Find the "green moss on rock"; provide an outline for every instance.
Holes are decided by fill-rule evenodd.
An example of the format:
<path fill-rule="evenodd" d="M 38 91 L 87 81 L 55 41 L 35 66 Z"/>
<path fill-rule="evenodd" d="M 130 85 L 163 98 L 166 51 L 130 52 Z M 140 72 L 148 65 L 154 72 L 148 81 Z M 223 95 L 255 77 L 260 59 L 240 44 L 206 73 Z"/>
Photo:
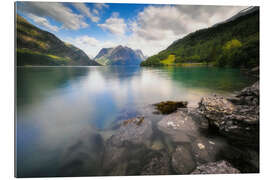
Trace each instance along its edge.
<path fill-rule="evenodd" d="M 164 101 L 166 102 L 161 102 L 153 105 L 155 106 L 157 111 L 159 112 L 157 113 L 165 114 L 169 114 L 174 112 L 179 108 L 186 108 L 188 103 L 187 101 L 175 101 L 177 102 L 171 101 Z"/>

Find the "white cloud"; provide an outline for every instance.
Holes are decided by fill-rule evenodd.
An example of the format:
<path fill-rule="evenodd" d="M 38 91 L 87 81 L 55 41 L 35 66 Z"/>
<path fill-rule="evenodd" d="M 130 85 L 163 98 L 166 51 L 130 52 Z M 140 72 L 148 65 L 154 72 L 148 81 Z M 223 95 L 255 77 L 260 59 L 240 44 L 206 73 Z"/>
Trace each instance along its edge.
<path fill-rule="evenodd" d="M 98 43 L 100 43 L 98 40 L 92 37 L 90 37 L 86 35 L 85 36 L 81 36 L 76 38 L 75 39 L 76 44 L 79 44 L 93 46 L 97 46 Z"/>
<path fill-rule="evenodd" d="M 70 8 L 66 7 L 63 3 L 51 2 L 20 2 L 18 5 L 18 10 L 22 12 L 27 14 L 29 13 L 42 17 L 50 17 L 56 21 L 61 23 L 64 28 L 69 29 L 76 30 L 78 29 L 87 27 L 88 25 L 84 20 L 82 15 L 77 14 L 73 12 Z"/>
<path fill-rule="evenodd" d="M 93 13 L 97 15 L 99 14 L 99 11 L 97 9 L 93 9 Z"/>
<path fill-rule="evenodd" d="M 137 16 L 134 21 L 130 22 L 129 27 L 133 34 L 128 38 L 127 44 L 134 49 L 142 47 L 145 54 L 149 55 L 153 55 L 166 48 L 174 41 L 190 33 L 199 29 L 204 28 L 211 26 L 216 23 L 220 22 L 232 16 L 246 7 L 222 6 L 202 6 L 180 5 L 168 5 L 164 6 L 150 6 L 146 7 L 143 11 L 139 12 Z"/>
<path fill-rule="evenodd" d="M 74 39 L 69 39 L 67 40 L 82 49 L 93 58 L 98 53 L 101 48 L 110 47 L 114 47 L 121 44 L 122 45 L 130 47 L 133 49 L 141 49 L 145 55 L 150 56 L 159 52 L 165 49 L 174 41 L 190 33 L 199 29 L 208 27 L 225 20 L 246 7 L 222 6 L 209 6 L 167 5 L 165 6 L 149 6 L 147 7 L 137 14 L 135 14 L 135 18 L 131 20 L 125 20 L 120 17 L 118 13 L 113 13 L 111 17 L 105 20 L 104 24 L 98 24 L 102 29 L 110 32 L 116 36 L 114 38 L 107 41 L 100 41 L 91 37 L 78 37 Z M 92 12 L 99 9 L 95 4 Z M 131 34 L 125 33 L 129 30 Z"/>
<path fill-rule="evenodd" d="M 88 17 L 94 22 L 98 22 L 100 18 L 97 16 L 93 15 L 88 7 L 83 3 L 73 3 L 74 7 L 80 11 L 80 12 Z"/>
<path fill-rule="evenodd" d="M 74 38 L 65 38 L 62 40 L 72 44 L 81 49 L 86 53 L 89 57 L 94 58 L 102 48 L 105 48 L 114 47 L 118 45 L 119 45 L 120 41 L 100 41 L 93 37 L 92 37 L 85 35 L 83 36 L 78 36 Z"/>
<path fill-rule="evenodd" d="M 96 3 L 94 6 L 98 9 L 108 8 L 109 6 L 109 5 L 102 3 Z"/>
<path fill-rule="evenodd" d="M 94 7 L 93 12 L 97 15 L 101 14 L 100 13 L 100 11 L 101 13 L 104 8 L 108 8 L 109 6 L 109 5 L 102 3 L 97 3 L 93 5 L 95 6 Z"/>
<path fill-rule="evenodd" d="M 57 32 L 60 28 L 56 26 L 50 24 L 48 20 L 46 18 L 37 16 L 33 14 L 29 13 L 31 14 L 28 14 L 28 17 L 34 21 L 37 25 L 44 27 L 50 30 L 55 31 Z"/>
<path fill-rule="evenodd" d="M 114 12 L 111 17 L 106 20 L 104 24 L 99 24 L 97 25 L 103 29 L 103 30 L 107 30 L 112 33 L 116 35 L 124 35 L 126 31 L 127 27 L 126 23 L 125 23 L 124 19 L 120 18 L 119 19 L 119 14 L 115 12 Z"/>

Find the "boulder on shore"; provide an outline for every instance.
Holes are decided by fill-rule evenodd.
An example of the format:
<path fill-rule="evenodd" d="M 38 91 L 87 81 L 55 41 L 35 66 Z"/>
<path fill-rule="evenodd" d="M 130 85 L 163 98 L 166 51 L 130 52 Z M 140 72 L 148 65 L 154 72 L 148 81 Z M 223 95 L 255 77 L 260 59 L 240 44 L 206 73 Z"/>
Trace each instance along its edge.
<path fill-rule="evenodd" d="M 203 97 L 200 103 L 198 108 L 200 112 L 204 117 L 208 119 L 209 124 L 209 128 L 216 130 L 221 134 L 233 140 L 237 140 L 235 142 L 253 146 L 257 146 L 259 139 L 259 84 L 258 82 L 250 87 L 246 88 L 237 95 L 239 99 L 234 101 L 234 103 L 228 100 L 223 97 L 218 96 L 210 97 Z"/>
<path fill-rule="evenodd" d="M 236 97 L 240 98 L 238 103 L 243 105 L 258 106 L 259 106 L 259 81 L 257 81 L 257 82 L 252 85 L 253 86 L 247 87 L 240 92 Z"/>
<path fill-rule="evenodd" d="M 213 162 L 207 163 L 199 166 L 190 174 L 235 174 L 240 173 L 240 171 L 232 166 L 229 162 L 222 160 L 223 161 Z"/>

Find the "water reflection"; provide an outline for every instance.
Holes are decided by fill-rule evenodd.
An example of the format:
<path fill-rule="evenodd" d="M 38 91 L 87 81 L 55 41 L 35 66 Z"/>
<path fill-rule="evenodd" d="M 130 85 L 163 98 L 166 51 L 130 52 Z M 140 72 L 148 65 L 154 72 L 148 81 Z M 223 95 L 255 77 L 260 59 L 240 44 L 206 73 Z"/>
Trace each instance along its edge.
<path fill-rule="evenodd" d="M 247 77 L 236 70 L 208 68 L 141 68 L 137 66 L 132 67 L 118 66 L 110 67 L 52 67 L 18 68 L 17 71 L 17 97 L 18 101 L 17 124 L 18 172 L 19 176 L 47 176 L 72 175 L 72 170 L 70 170 L 71 174 L 62 174 L 68 169 L 76 167 L 80 170 L 79 174 L 97 174 L 97 167 L 84 162 L 86 161 L 96 164 L 100 159 L 103 137 L 109 137 L 114 131 L 107 129 L 111 127 L 120 119 L 132 117 L 137 114 L 147 114 L 154 119 L 154 115 L 149 114 L 146 107 L 157 102 L 167 100 L 187 100 L 191 105 L 195 106 L 202 96 L 208 95 L 214 92 L 221 93 L 230 93 L 243 87 L 251 83 L 252 80 Z"/>

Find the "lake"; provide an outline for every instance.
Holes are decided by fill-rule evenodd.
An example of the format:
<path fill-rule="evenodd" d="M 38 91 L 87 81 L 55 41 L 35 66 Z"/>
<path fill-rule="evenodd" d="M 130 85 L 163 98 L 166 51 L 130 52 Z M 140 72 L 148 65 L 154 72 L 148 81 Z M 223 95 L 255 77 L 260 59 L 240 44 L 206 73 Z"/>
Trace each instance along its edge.
<path fill-rule="evenodd" d="M 82 159 L 81 153 L 95 153 L 99 151 L 101 140 L 98 138 L 88 144 L 83 141 L 93 133 L 99 134 L 103 141 L 107 140 L 114 132 L 117 124 L 122 121 L 139 115 L 149 117 L 155 124 L 163 115 L 157 115 L 152 113 L 154 109 L 151 105 L 152 104 L 167 100 L 181 100 L 188 101 L 188 107 L 196 107 L 201 97 L 216 94 L 226 96 L 230 96 L 245 87 L 252 84 L 255 80 L 239 70 L 235 69 L 226 69 L 210 67 L 174 67 L 152 68 L 144 68 L 136 66 L 110 66 L 105 67 L 17 67 L 17 143 L 17 173 L 19 177 L 60 176 L 65 176 L 66 168 L 71 168 L 64 165 L 70 157 L 74 160 Z M 78 167 L 74 175 L 87 175 L 87 173 L 77 170 L 81 167 L 74 163 L 73 167 Z M 82 147 L 75 153 L 66 153 L 71 147 Z M 96 173 L 97 169 L 92 169 L 90 175 L 101 175 Z M 79 146 L 80 142 L 84 142 L 84 146 Z"/>

